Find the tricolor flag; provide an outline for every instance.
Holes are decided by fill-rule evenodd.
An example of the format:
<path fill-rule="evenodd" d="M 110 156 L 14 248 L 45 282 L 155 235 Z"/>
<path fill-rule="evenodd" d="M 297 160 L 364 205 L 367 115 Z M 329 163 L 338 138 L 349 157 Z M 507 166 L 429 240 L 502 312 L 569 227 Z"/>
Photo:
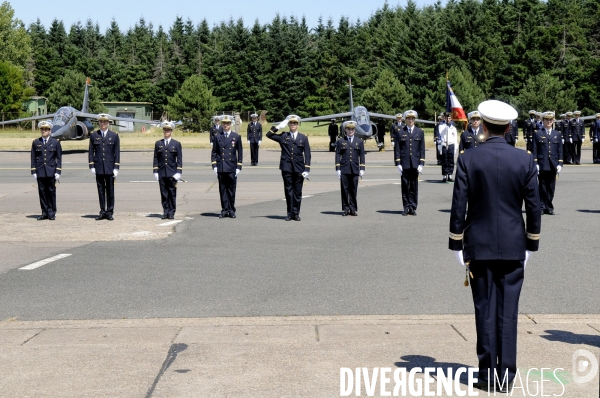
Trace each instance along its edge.
<path fill-rule="evenodd" d="M 447 80 L 446 105 L 446 112 L 451 113 L 453 121 L 460 121 L 467 122 L 468 120 L 462 106 L 453 91 L 449 80 Z"/>

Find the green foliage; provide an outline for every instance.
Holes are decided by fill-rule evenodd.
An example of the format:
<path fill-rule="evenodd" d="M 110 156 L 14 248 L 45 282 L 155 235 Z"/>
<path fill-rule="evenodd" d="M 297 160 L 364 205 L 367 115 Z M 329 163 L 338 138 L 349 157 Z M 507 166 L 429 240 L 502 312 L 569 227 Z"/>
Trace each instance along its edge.
<path fill-rule="evenodd" d="M 22 22 L 18 19 L 14 18 L 14 11 L 7 0 L 0 4 L 0 61 L 9 62 L 24 69 L 31 57 L 31 40 Z"/>
<path fill-rule="evenodd" d="M 486 97 L 482 90 L 478 85 L 474 78 L 466 67 L 456 68 L 452 67 L 448 73 L 448 78 L 451 82 L 452 88 L 463 108 L 466 114 L 476 109 L 479 103 L 486 99 Z M 426 113 L 433 119 L 434 113 L 440 114 L 440 111 L 445 111 L 446 91 L 446 78 L 443 76 L 437 79 L 437 86 L 435 91 L 425 99 Z"/>
<path fill-rule="evenodd" d="M 78 72 L 68 70 L 51 85 L 48 91 L 48 108 L 49 114 L 64 106 L 70 106 L 76 109 L 80 110 L 83 103 L 86 76 Z M 106 112 L 106 109 L 102 103 L 99 89 L 93 85 L 89 88 L 89 112 L 94 113 L 99 113 Z"/>
<path fill-rule="evenodd" d="M 413 96 L 407 92 L 406 88 L 394 75 L 390 70 L 384 68 L 381 72 L 373 87 L 364 90 L 361 99 L 361 104 L 376 113 L 383 113 L 391 115 L 413 108 L 415 104 Z"/>
<path fill-rule="evenodd" d="M 16 114 L 21 111 L 23 101 L 33 94 L 33 90 L 29 88 L 25 88 L 23 73 L 21 69 L 7 62 L 0 61 L 0 111 Z"/>
<path fill-rule="evenodd" d="M 575 88 L 572 86 L 565 87 L 565 84 L 558 78 L 547 73 L 543 73 L 529 78 L 518 96 L 515 100 L 517 106 L 521 111 L 521 116 L 526 117 L 527 112 L 526 107 L 542 111 L 554 111 L 560 114 L 561 113 L 577 109 L 577 105 L 575 99 Z"/>
<path fill-rule="evenodd" d="M 183 129 L 198 132 L 204 131 L 209 129 L 212 115 L 214 115 L 220 105 L 218 100 L 207 86 L 201 76 L 193 75 L 186 80 L 174 96 L 168 98 L 168 105 L 165 107 L 169 114 L 170 119 L 183 121 Z"/>

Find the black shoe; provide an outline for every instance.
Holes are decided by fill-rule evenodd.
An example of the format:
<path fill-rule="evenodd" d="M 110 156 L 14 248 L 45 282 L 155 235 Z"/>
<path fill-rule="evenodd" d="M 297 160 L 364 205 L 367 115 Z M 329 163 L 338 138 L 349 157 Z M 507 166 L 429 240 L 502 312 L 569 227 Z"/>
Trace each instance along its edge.
<path fill-rule="evenodd" d="M 48 217 L 48 220 L 55 220 L 56 219 L 55 216 L 52 216 Z"/>
<path fill-rule="evenodd" d="M 291 221 L 292 220 L 291 216 L 287 215 L 289 216 L 286 216 L 285 221 Z"/>
<path fill-rule="evenodd" d="M 407 210 L 403 211 L 402 214 L 403 216 L 407 216 L 409 214 Z"/>
<path fill-rule="evenodd" d="M 357 216 L 357 214 L 355 210 L 351 210 L 351 216 Z"/>
<path fill-rule="evenodd" d="M 45 214 L 43 214 L 36 219 L 38 220 L 44 220 L 48 219 L 48 216 Z"/>
<path fill-rule="evenodd" d="M 102 220 L 106 217 L 105 214 L 101 213 L 103 214 L 99 214 L 95 219 L 96 220 L 98 220 L 96 221 Z"/>
<path fill-rule="evenodd" d="M 230 218 L 236 218 L 236 216 L 235 212 L 230 212 L 229 215 Z"/>
<path fill-rule="evenodd" d="M 478 381 L 478 382 L 473 384 L 473 387 L 480 390 L 484 391 L 488 391 L 493 390 L 494 385 L 493 384 L 489 384 L 489 387 L 487 381 Z"/>
<path fill-rule="evenodd" d="M 349 214 L 348 210 L 345 210 L 342 215 L 343 216 L 348 216 Z"/>
<path fill-rule="evenodd" d="M 454 180 L 452 176 L 450 174 L 448 177 L 448 181 L 450 182 L 454 182 Z"/>
<path fill-rule="evenodd" d="M 113 215 L 110 215 L 110 214 L 105 217 L 105 218 L 110 221 L 113 221 L 114 220 Z"/>
<path fill-rule="evenodd" d="M 301 217 L 300 219 L 299 215 L 295 215 L 294 218 L 295 221 L 301 221 Z"/>
<path fill-rule="evenodd" d="M 227 217 L 228 217 L 229 213 L 225 211 L 223 211 L 219 216 L 220 219 Z"/>
<path fill-rule="evenodd" d="M 168 215 L 167 218 L 173 220 L 174 219 L 174 215 Z"/>
<path fill-rule="evenodd" d="M 163 219 L 161 220 L 168 219 L 168 215 L 163 215 L 159 218 Z"/>
<path fill-rule="evenodd" d="M 549 209 L 548 211 L 547 209 L 547 214 L 550 215 L 555 215 L 555 213 L 553 209 Z"/>
<path fill-rule="evenodd" d="M 417 214 L 416 210 L 412 210 L 411 215 L 416 216 L 417 216 Z"/>
<path fill-rule="evenodd" d="M 447 182 L 448 178 L 447 175 L 444 175 L 443 180 L 443 182 Z"/>

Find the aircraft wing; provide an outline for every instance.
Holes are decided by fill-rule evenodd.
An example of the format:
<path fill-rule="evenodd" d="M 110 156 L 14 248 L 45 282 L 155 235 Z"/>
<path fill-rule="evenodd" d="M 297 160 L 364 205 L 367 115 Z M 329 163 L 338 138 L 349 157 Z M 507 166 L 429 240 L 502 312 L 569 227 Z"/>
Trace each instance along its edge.
<path fill-rule="evenodd" d="M 110 116 L 110 120 L 113 121 L 123 121 L 140 123 L 151 124 L 155 124 L 160 123 L 160 121 L 144 120 L 138 119 L 126 118 Z M 98 115 L 98 114 L 85 113 L 81 112 L 77 112 L 76 115 L 79 118 L 97 119 Z"/>
<path fill-rule="evenodd" d="M 396 120 L 396 116 L 394 115 L 378 114 L 380 113 L 369 112 L 370 117 L 380 118 L 387 119 Z M 434 121 L 425 120 L 421 119 L 415 119 L 415 122 L 418 123 L 432 124 L 436 125 Z"/>
<path fill-rule="evenodd" d="M 313 117 L 305 118 L 301 118 L 301 122 L 307 122 L 318 121 L 335 119 L 344 118 L 348 118 L 352 116 L 352 112 L 345 112 L 347 113 L 342 113 L 327 115 Z"/>
<path fill-rule="evenodd" d="M 35 120 L 48 119 L 48 120 L 52 119 L 55 115 L 56 114 L 49 114 L 47 115 L 33 116 L 31 117 L 18 119 L 1 122 L 0 121 L 0 125 L 3 125 L 16 123 L 24 121 L 31 121 Z"/>
<path fill-rule="evenodd" d="M 581 120 L 595 120 L 596 118 L 595 114 L 590 116 L 580 117 Z"/>

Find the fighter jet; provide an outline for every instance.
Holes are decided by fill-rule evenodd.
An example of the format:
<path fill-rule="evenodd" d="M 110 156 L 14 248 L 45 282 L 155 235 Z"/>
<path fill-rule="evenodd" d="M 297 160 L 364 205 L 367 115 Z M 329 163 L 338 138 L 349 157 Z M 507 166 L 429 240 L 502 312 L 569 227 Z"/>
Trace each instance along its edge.
<path fill-rule="evenodd" d="M 0 122 L 0 125 L 12 124 L 24 121 L 32 121 L 52 118 L 53 127 L 51 132 L 51 136 L 60 140 L 82 140 L 87 139 L 94 128 L 91 121 L 98 118 L 97 114 L 88 113 L 89 95 L 90 79 L 86 78 L 84 97 L 81 111 L 69 106 L 62 107 L 52 114 L 43 115 Z M 157 123 L 157 121 L 153 121 L 125 118 L 109 116 L 113 125 L 115 121 L 122 121 L 143 123 L 150 124 Z"/>

